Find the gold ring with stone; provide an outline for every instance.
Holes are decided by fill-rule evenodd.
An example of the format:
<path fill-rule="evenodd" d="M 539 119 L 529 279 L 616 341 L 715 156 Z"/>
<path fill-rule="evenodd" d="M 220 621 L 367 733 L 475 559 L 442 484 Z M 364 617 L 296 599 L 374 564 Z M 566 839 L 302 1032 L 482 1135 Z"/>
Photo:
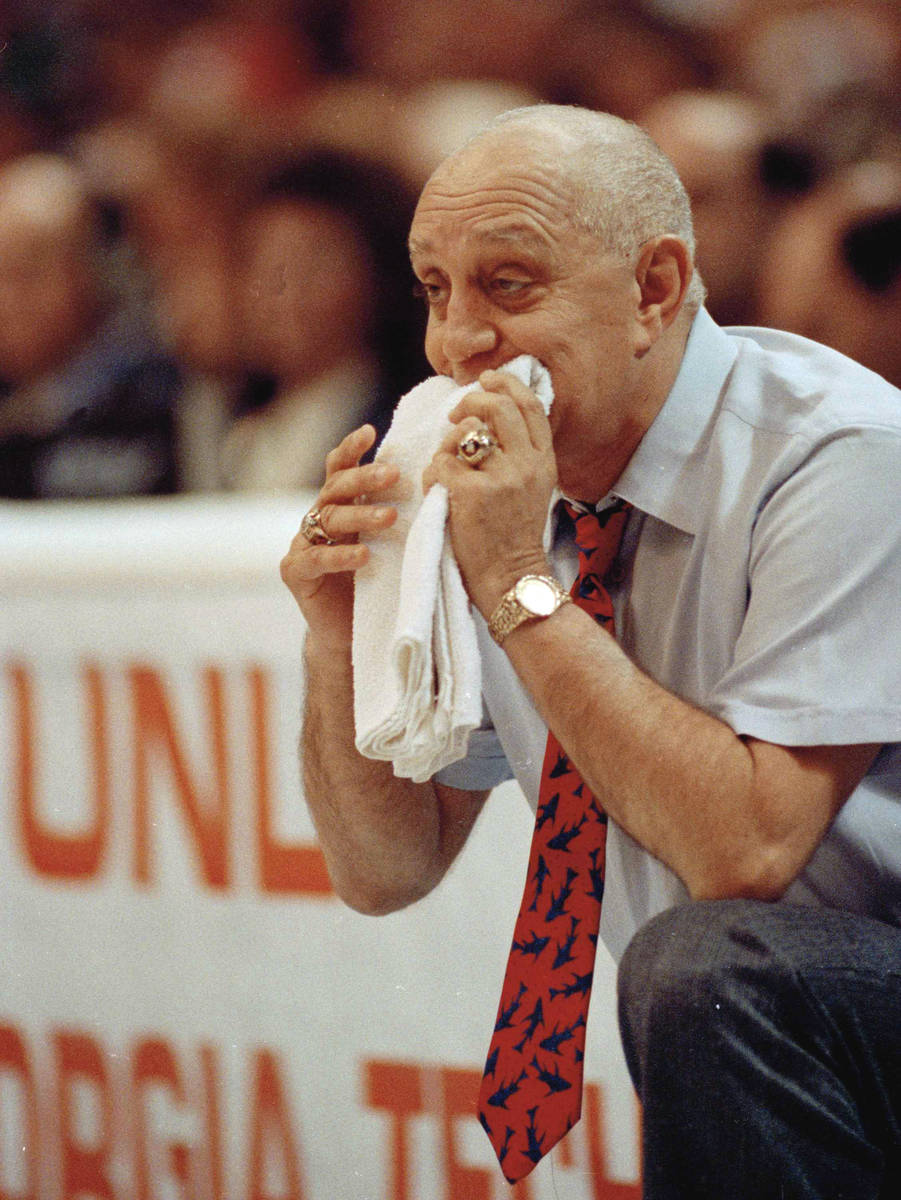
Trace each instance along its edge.
<path fill-rule="evenodd" d="M 482 426 L 475 430 L 466 433 L 460 438 L 456 453 L 456 457 L 473 468 L 478 468 L 490 455 L 497 446 L 498 442 L 488 427 Z"/>
<path fill-rule="evenodd" d="M 336 544 L 335 540 L 328 535 L 323 527 L 319 508 L 314 506 L 305 515 L 302 520 L 300 530 L 303 537 L 312 545 L 332 545 Z"/>

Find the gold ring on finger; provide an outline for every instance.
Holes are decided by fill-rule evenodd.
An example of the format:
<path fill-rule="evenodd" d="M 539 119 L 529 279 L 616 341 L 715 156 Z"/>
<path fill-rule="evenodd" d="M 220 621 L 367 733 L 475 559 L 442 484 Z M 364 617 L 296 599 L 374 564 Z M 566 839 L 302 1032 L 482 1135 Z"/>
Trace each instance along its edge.
<path fill-rule="evenodd" d="M 465 433 L 459 440 L 456 453 L 456 457 L 473 468 L 478 468 L 491 454 L 498 445 L 497 440 L 487 426 L 481 426 L 475 430 Z"/>
<path fill-rule="evenodd" d="M 312 545 L 332 545 L 336 544 L 335 540 L 328 535 L 323 526 L 320 509 L 314 506 L 305 515 L 302 520 L 300 530 L 303 537 Z"/>

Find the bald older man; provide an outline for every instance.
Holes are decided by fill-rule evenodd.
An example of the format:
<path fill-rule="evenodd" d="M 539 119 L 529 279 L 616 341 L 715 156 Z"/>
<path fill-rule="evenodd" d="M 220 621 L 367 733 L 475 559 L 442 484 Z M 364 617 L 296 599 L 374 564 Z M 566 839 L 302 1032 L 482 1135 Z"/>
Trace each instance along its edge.
<path fill-rule="evenodd" d="M 549 735 L 579 779 L 583 810 L 566 830 L 568 851 L 585 826 L 608 821 L 600 937 L 619 959 L 623 1043 L 644 1111 L 644 1184 L 646 1197 L 883 1197 L 901 1170 L 901 679 L 898 630 L 901 407 L 896 390 L 838 353 L 767 329 L 727 335 L 704 311 L 687 198 L 671 165 L 638 128 L 604 115 L 542 105 L 500 117 L 439 167 L 424 188 L 410 233 L 411 260 L 428 305 L 427 355 L 434 371 L 471 384 L 424 478 L 449 488 L 452 546 L 477 616 L 489 726 L 472 737 L 467 757 L 424 785 L 393 776 L 390 765 L 361 758 L 354 748 L 350 639 L 354 572 L 397 512 L 381 498 L 398 482 L 396 467 L 359 463 L 374 433 L 358 429 L 330 455 L 318 506 L 328 542 L 299 533 L 282 565 L 306 621 L 307 696 L 302 755 L 307 796 L 337 892 L 369 914 L 401 908 L 432 890 L 464 844 L 493 784 L 514 774 L 543 825 L 551 812 L 541 768 Z M 482 1115 L 509 1178 L 520 1177 L 555 1138 L 505 1119 L 518 1087 L 565 1091 L 563 1070 L 527 1052 L 518 1076 L 508 1067 Z M 626 522 L 613 570 L 604 577 L 616 638 L 567 596 L 586 519 L 606 526 L 615 511 Z M 501 369 L 516 355 L 532 354 L 549 369 L 556 398 L 548 419 L 530 390 Z M 457 452 L 467 433 L 488 432 L 489 455 L 474 469 Z M 552 505 L 557 535 L 549 554 L 541 540 Z"/>

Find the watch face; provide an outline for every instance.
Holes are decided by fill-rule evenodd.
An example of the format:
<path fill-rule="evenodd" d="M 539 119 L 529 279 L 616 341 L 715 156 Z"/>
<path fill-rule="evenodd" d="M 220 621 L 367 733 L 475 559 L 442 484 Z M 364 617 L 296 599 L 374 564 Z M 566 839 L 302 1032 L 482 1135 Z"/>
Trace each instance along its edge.
<path fill-rule="evenodd" d="M 546 616 L 551 614 L 557 605 L 557 597 L 554 590 L 546 580 L 536 577 L 531 578 L 527 577 L 520 580 L 516 586 L 516 597 L 525 609 L 536 616 Z"/>

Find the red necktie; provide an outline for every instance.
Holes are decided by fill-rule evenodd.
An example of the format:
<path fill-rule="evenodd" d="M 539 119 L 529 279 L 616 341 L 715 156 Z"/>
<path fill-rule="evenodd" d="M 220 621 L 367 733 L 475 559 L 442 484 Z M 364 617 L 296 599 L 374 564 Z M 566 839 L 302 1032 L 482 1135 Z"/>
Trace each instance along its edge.
<path fill-rule="evenodd" d="M 512 1184 L 525 1176 L 580 1118 L 584 1045 L 604 882 L 607 817 L 568 759 L 553 733 L 549 730 L 525 890 L 516 924 L 494 1031 L 479 1095 L 479 1117 L 497 1154 L 504 1175 Z M 579 571 L 571 593 L 575 602 L 613 633 L 613 606 L 602 582 L 619 546 L 629 506 L 619 500 L 599 514 L 566 508 L 575 524 L 575 539 L 579 554 Z"/>

